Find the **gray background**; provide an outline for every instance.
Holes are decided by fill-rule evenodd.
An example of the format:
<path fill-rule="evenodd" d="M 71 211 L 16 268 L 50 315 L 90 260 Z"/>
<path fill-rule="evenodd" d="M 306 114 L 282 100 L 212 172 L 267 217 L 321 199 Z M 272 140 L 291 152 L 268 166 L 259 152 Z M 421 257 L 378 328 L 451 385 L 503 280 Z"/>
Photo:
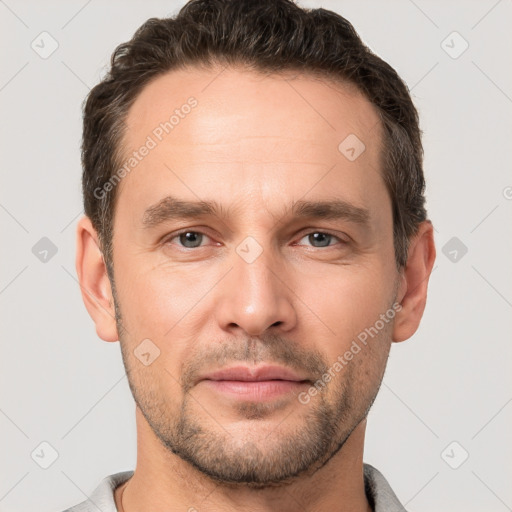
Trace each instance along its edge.
<path fill-rule="evenodd" d="M 381 392 L 369 416 L 365 460 L 381 470 L 409 511 L 512 511 L 512 442 L 511 312 L 512 302 L 512 235 L 510 227 L 512 205 L 511 144 L 512 138 L 511 1 L 325 1 L 301 1 L 304 6 L 329 8 L 347 16 L 370 47 L 397 69 L 408 85 L 419 109 L 424 137 L 428 211 L 434 225 L 438 255 L 430 283 L 428 302 L 421 328 L 410 340 L 393 346 Z M 106 474 L 134 468 L 136 456 L 134 405 L 124 373 L 118 344 L 100 341 L 82 303 L 74 269 L 75 224 L 81 212 L 79 144 L 81 135 L 81 103 L 89 89 L 101 78 L 114 46 L 130 38 L 137 27 L 150 16 L 165 16 L 176 12 L 183 2 L 74 0 L 65 2 L 0 0 L 2 63 L 0 70 L 1 150 L 0 226 L 1 230 L 0 306 L 2 315 L 2 337 L 0 417 L 1 443 L 0 511 L 58 511 L 84 500 Z M 51 50 L 52 41 L 43 30 L 59 43 L 56 52 L 44 59 L 31 46 L 33 40 L 39 52 Z M 38 242 L 46 236 L 58 250 L 53 256 L 47 241 Z M 46 470 L 40 466 L 52 463 L 52 448 L 59 456 Z"/>

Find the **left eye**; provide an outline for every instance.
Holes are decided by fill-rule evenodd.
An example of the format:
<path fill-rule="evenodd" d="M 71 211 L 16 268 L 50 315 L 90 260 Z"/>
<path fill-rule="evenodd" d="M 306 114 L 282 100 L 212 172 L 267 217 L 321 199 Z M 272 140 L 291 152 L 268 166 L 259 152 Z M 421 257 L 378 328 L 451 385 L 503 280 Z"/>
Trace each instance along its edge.
<path fill-rule="evenodd" d="M 182 247 L 191 249 L 196 248 L 201 246 L 201 242 L 204 237 L 209 238 L 208 236 L 200 232 L 192 231 L 184 231 L 186 232 L 179 233 L 172 237 L 168 239 L 168 243 L 175 239 L 179 240 Z"/>
<path fill-rule="evenodd" d="M 330 243 L 333 239 L 337 241 L 342 243 L 346 243 L 345 241 L 338 237 L 332 234 L 324 232 L 313 232 L 304 236 L 301 240 L 303 240 L 307 238 L 309 242 L 313 244 L 314 247 L 326 247 L 334 245 Z"/>

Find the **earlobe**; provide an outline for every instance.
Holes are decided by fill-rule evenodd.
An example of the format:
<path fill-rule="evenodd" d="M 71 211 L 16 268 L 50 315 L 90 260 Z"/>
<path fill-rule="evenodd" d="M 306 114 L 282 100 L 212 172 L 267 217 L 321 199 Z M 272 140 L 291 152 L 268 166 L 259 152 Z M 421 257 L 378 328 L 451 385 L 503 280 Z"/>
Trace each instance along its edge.
<path fill-rule="evenodd" d="M 118 341 L 118 334 L 115 319 L 115 311 L 111 287 L 102 253 L 99 244 L 97 233 L 88 217 L 81 217 L 77 227 L 76 250 L 76 269 L 82 296 L 86 308 L 95 324 L 97 335 L 105 341 Z"/>
<path fill-rule="evenodd" d="M 410 244 L 407 263 L 402 272 L 401 279 L 398 289 L 397 301 L 401 303 L 402 308 L 395 318 L 392 341 L 399 342 L 409 339 L 418 329 L 426 304 L 428 284 L 436 255 L 432 223 L 427 220 L 420 224 L 416 236 L 412 239 Z"/>

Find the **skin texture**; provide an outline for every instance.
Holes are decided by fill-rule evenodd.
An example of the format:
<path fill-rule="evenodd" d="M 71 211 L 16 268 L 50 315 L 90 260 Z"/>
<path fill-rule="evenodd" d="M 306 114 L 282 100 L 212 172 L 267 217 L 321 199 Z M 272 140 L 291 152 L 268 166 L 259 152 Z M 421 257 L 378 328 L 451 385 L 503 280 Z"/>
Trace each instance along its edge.
<path fill-rule="evenodd" d="M 155 79 L 139 94 L 128 115 L 124 146 L 127 155 L 141 146 L 156 127 L 192 96 L 199 102 L 118 185 L 113 244 L 114 291 L 107 276 L 96 233 L 87 216 L 79 221 L 77 236 L 77 269 L 84 301 L 103 341 L 121 341 L 122 356 L 136 403 L 137 466 L 123 493 L 124 512 L 167 509 L 279 511 L 308 510 L 370 510 L 364 491 L 362 456 L 367 413 L 381 384 L 391 343 L 406 340 L 416 331 L 425 307 L 428 281 L 436 257 L 431 222 L 423 222 L 411 243 L 407 266 L 400 274 L 395 267 L 391 202 L 380 173 L 381 125 L 374 107 L 352 87 L 289 73 L 267 76 L 239 68 L 193 69 L 170 72 Z M 273 399 L 260 400 L 221 392 L 200 378 L 206 373 L 238 364 L 253 368 L 263 364 L 275 364 L 289 368 L 308 381 Z M 223 210 L 197 218 L 172 219 L 144 228 L 144 212 L 170 194 L 185 201 L 215 200 Z M 295 201 L 327 201 L 340 198 L 369 212 L 367 226 L 345 219 L 296 218 L 290 210 Z M 337 372 L 306 404 L 297 399 L 347 352 L 358 335 L 392 309 L 393 317 Z M 350 162 L 337 148 L 350 133 L 364 142 L 365 152 Z M 146 338 L 161 352 L 151 364 L 145 366 L 133 353 Z M 239 249 L 262 252 L 249 264 Z M 175 235 L 180 230 L 193 232 L 189 239 Z"/>

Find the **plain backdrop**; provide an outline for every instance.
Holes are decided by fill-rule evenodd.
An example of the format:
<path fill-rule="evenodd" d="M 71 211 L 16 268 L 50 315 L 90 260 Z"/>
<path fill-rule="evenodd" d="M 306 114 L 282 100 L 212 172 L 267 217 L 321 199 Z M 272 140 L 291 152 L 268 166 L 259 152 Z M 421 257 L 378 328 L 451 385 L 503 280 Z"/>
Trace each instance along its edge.
<path fill-rule="evenodd" d="M 434 225 L 438 255 L 430 283 L 428 301 L 421 327 L 410 340 L 393 346 L 382 388 L 369 417 L 364 459 L 382 471 L 407 509 L 415 512 L 440 511 L 512 511 L 512 442 L 511 310 L 512 306 L 512 187 L 512 69 L 510 65 L 512 9 L 511 0 L 449 1 L 317 1 L 301 1 L 301 5 L 336 10 L 352 22 L 366 43 L 394 67 L 405 80 L 419 110 L 424 138 L 428 213 Z M 1 148 L 0 226 L 1 230 L 0 305 L 2 318 L 0 404 L 1 453 L 0 510 L 16 512 L 58 512 L 85 499 L 107 474 L 134 468 L 136 455 L 134 404 L 124 372 L 118 343 L 100 341 L 82 302 L 74 268 L 75 225 L 82 212 L 80 181 L 81 104 L 90 88 L 100 81 L 115 45 L 130 39 L 137 27 L 150 17 L 175 14 L 184 1 L 54 1 L 0 0 L 0 32 L 3 64 L 0 68 Z"/>

